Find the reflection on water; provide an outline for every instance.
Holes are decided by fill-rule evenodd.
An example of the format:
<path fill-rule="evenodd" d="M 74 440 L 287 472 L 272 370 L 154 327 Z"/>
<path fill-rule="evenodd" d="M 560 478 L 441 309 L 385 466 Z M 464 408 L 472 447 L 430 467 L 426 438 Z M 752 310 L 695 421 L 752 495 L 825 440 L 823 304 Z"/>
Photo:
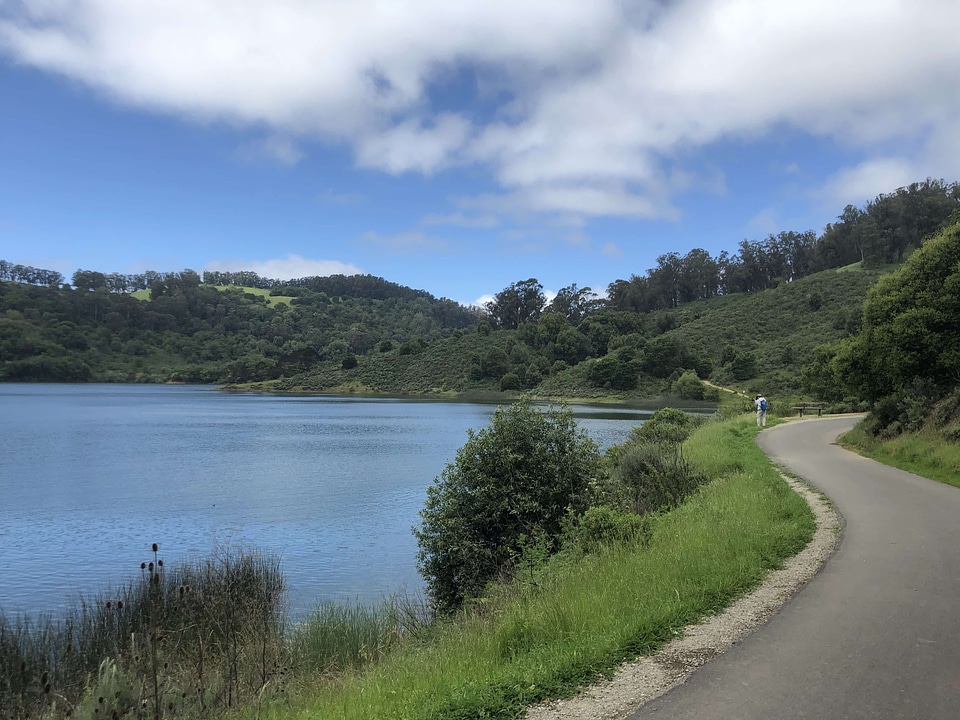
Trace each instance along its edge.
<path fill-rule="evenodd" d="M 291 590 L 291 610 L 297 615 L 320 599 L 375 600 L 400 588 L 419 589 L 422 583 L 415 569 L 416 544 L 411 531 L 425 497 L 425 490 L 466 439 L 466 429 L 485 427 L 496 406 L 471 403 L 311 396 L 297 397 L 223 393 L 196 386 L 0 385 L 0 565 L 0 607 L 6 611 L 55 611 L 82 593 L 87 595 L 135 578 L 152 542 L 158 542 L 165 562 L 206 555 L 219 548 L 255 547 L 278 555 Z M 574 406 L 578 421 L 603 447 L 622 441 L 631 428 L 648 416 L 650 411 Z"/>

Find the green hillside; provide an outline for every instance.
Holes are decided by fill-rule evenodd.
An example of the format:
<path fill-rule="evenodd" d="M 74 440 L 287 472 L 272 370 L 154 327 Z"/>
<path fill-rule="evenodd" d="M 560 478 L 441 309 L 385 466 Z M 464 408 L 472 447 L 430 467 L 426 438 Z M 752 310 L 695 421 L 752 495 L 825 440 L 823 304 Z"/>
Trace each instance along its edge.
<path fill-rule="evenodd" d="M 696 370 L 701 378 L 746 389 L 762 388 L 765 393 L 801 393 L 800 370 L 812 361 L 817 346 L 845 337 L 859 328 L 861 302 L 882 271 L 844 271 L 830 270 L 764 291 L 713 298 L 646 315 L 603 310 L 588 316 L 576 326 L 550 313 L 517 329 L 465 331 L 431 342 L 411 342 L 355 357 L 355 362 L 323 362 L 291 376 L 243 386 L 249 389 L 282 391 L 379 393 L 384 394 L 441 394 L 518 391 L 551 397 L 645 399 L 676 394 L 675 383 L 684 370 Z M 605 380 L 599 369 L 606 365 L 622 367 L 628 378 L 621 385 Z M 584 340 L 587 355 L 578 361 L 576 357 L 577 338 Z M 609 351 L 600 355 L 594 348 L 603 341 Z M 600 338 L 597 327 L 612 328 L 609 334 Z"/>
<path fill-rule="evenodd" d="M 765 393 L 801 391 L 801 370 L 813 361 L 816 347 L 856 333 L 860 327 L 863 301 L 869 288 L 890 268 L 867 270 L 855 266 L 836 270 L 829 270 L 758 293 L 740 294 L 693 303 L 654 315 L 653 321 L 676 326 L 663 335 L 668 338 L 675 338 L 697 355 L 707 358 L 713 367 L 709 378 L 722 385 L 743 387 Z"/>

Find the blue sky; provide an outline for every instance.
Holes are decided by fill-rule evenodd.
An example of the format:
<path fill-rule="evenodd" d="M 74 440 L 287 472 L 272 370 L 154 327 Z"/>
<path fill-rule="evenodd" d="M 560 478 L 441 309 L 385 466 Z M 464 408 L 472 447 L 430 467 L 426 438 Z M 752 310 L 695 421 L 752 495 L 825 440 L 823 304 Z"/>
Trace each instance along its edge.
<path fill-rule="evenodd" d="M 844 208 L 926 177 L 960 180 L 960 15 L 953 0 L 777 0 L 484 0 L 27 0 L 0 0 L 0 259 L 61 271 L 68 279 L 77 268 L 114 272 L 252 269 L 270 278 L 362 271 L 465 303 L 477 302 L 515 281 L 536 276 L 549 292 L 572 283 L 602 291 L 612 280 L 646 272 L 664 252 L 703 248 L 714 254 L 782 230 L 820 230 Z"/>

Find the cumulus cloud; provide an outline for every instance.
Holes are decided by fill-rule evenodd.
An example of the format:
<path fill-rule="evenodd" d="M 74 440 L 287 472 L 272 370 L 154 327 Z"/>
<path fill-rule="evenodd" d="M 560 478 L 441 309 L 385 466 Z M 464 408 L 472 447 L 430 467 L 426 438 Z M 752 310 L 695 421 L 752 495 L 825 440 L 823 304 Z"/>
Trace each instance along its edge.
<path fill-rule="evenodd" d="M 873 199 L 879 194 L 921 179 L 917 174 L 923 172 L 916 162 L 900 157 L 881 157 L 861 163 L 853 167 L 847 167 L 829 177 L 823 187 L 817 193 L 827 206 L 835 207 L 841 202 L 845 204 L 860 204 Z"/>
<path fill-rule="evenodd" d="M 217 260 L 207 264 L 203 269 L 213 271 L 235 272 L 244 270 L 256 272 L 261 277 L 273 279 L 285 280 L 316 276 L 327 276 L 336 274 L 349 275 L 364 274 L 363 270 L 354 265 L 334 260 L 309 259 L 296 254 L 289 254 L 283 257 L 265 260 L 249 260 L 233 259 Z"/>
<path fill-rule="evenodd" d="M 960 18 L 954 0 L 678 0 L 674 1 L 566 0 L 436 0 L 320 2 L 293 0 L 45 0 L 0 2 L 0 51 L 15 61 L 63 75 L 93 87 L 116 102 L 194 119 L 263 128 L 286 140 L 272 149 L 279 162 L 295 163 L 305 141 L 347 142 L 360 166 L 392 173 L 434 173 L 466 163 L 481 167 L 499 188 L 475 201 L 492 214 L 578 214 L 584 217 L 676 218 L 676 197 L 694 187 L 715 184 L 722 193 L 723 176 L 700 160 L 697 151 L 728 139 L 748 143 L 783 128 L 833 141 L 863 161 L 837 175 L 825 189 L 848 202 L 881 180 L 897 183 L 960 168 L 956 153 L 945 161 L 942 148 L 955 148 L 959 118 Z M 892 159 L 889 148 L 899 143 L 911 149 Z M 474 82 L 469 87 L 457 84 L 465 69 Z"/>

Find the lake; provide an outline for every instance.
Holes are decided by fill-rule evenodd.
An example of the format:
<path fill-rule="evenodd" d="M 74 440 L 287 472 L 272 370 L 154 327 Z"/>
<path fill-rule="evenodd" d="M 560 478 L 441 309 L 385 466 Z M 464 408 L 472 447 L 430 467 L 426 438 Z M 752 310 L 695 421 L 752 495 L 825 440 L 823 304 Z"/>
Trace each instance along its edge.
<path fill-rule="evenodd" d="M 151 560 L 150 545 L 158 542 L 165 564 L 200 557 L 222 549 L 259 549 L 279 556 L 290 590 L 291 613 L 297 617 L 321 600 L 375 601 L 400 589 L 417 590 L 423 586 L 415 567 L 416 543 L 411 531 L 425 500 L 425 490 L 465 442 L 467 428 L 486 428 L 496 405 L 403 399 L 237 394 L 197 386 L 0 384 L 0 610 L 7 612 L 57 612 L 81 596 L 90 596 L 138 577 L 140 562 Z M 648 410 L 575 405 L 577 422 L 603 447 L 623 441 L 631 428 L 650 416 Z"/>

